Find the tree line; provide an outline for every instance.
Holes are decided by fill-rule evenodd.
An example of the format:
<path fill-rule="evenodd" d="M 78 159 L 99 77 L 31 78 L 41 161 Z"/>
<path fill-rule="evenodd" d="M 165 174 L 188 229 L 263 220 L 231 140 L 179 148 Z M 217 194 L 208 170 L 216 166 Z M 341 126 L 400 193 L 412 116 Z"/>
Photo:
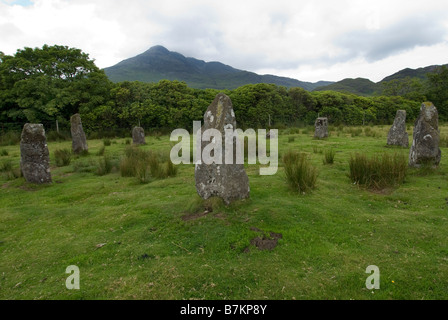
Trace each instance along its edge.
<path fill-rule="evenodd" d="M 224 92 L 231 98 L 239 127 L 246 128 L 265 128 L 279 126 L 306 125 L 313 124 L 317 116 L 326 116 L 331 124 L 337 125 L 388 124 L 392 123 L 397 110 L 406 109 L 409 121 L 415 119 L 418 114 L 421 103 L 426 100 L 432 101 L 438 109 L 442 120 L 448 120 L 448 69 L 442 66 L 437 72 L 429 74 L 425 81 L 414 79 L 394 80 L 384 84 L 381 95 L 366 97 L 332 91 L 322 91 L 310 92 L 298 87 L 288 88 L 271 84 L 248 84 L 233 90 L 195 89 L 188 87 L 185 82 L 163 80 L 157 83 L 128 82 L 112 83 L 105 74 L 88 55 L 79 49 L 56 45 L 52 46 L 45 45 L 41 48 L 28 48 L 20 49 L 12 56 L 0 53 L 0 124 L 23 124 L 27 122 L 37 122 L 47 124 L 52 127 L 57 120 L 61 127 L 69 127 L 69 117 L 75 113 L 81 113 L 84 128 L 88 132 L 127 129 L 139 125 L 145 128 L 169 129 L 180 128 L 192 129 L 193 120 L 201 120 L 205 111 L 218 92 Z"/>

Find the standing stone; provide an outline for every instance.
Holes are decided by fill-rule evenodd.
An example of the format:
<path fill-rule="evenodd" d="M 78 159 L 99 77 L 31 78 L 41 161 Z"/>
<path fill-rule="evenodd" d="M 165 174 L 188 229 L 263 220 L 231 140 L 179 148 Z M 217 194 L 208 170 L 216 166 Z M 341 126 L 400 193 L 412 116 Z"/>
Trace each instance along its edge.
<path fill-rule="evenodd" d="M 440 133 L 438 127 L 438 112 L 435 106 L 430 102 L 424 102 L 421 107 L 420 113 L 414 125 L 413 140 L 409 155 L 409 166 L 414 167 L 419 167 L 423 164 L 428 164 L 437 167 L 441 159 L 441 151 L 439 147 Z"/>
<path fill-rule="evenodd" d="M 406 110 L 397 110 L 396 116 L 393 124 L 389 131 L 387 141 L 387 145 L 393 145 L 405 147 L 409 147 L 409 139 L 408 134 L 406 131 Z"/>
<path fill-rule="evenodd" d="M 132 131 L 133 144 L 146 144 L 145 140 L 145 136 L 144 129 L 141 127 L 134 127 Z"/>
<path fill-rule="evenodd" d="M 236 143 L 233 139 L 233 159 L 232 163 L 225 163 L 225 129 L 236 129 L 236 121 L 231 100 L 226 94 L 219 93 L 206 111 L 204 117 L 204 124 L 200 131 L 202 138 L 202 133 L 208 129 L 216 129 L 222 134 L 222 164 L 212 163 L 207 165 L 202 159 L 202 163 L 196 163 L 195 170 L 195 181 L 197 192 L 203 199 L 207 199 L 212 196 L 216 196 L 222 198 L 227 205 L 235 200 L 248 198 L 250 193 L 249 180 L 244 168 L 244 164 L 236 164 L 235 158 L 236 152 Z M 204 149 L 210 142 L 203 141 L 201 144 L 201 156 Z"/>
<path fill-rule="evenodd" d="M 34 124 L 26 123 L 22 131 L 20 147 L 21 155 L 21 159 L 20 163 L 22 174 L 28 182 L 37 184 L 50 183 L 52 182 L 50 170 L 50 162 L 49 155 L 44 128 L 42 124 Z"/>
<path fill-rule="evenodd" d="M 78 113 L 73 115 L 70 119 L 71 126 L 72 144 L 72 149 L 75 154 L 78 154 L 83 153 L 88 151 L 86 136 L 83 130 L 81 119 L 80 115 Z"/>
<path fill-rule="evenodd" d="M 328 136 L 328 119 L 325 117 L 318 117 L 315 122 L 315 132 L 314 137 L 320 139 L 329 137 Z"/>

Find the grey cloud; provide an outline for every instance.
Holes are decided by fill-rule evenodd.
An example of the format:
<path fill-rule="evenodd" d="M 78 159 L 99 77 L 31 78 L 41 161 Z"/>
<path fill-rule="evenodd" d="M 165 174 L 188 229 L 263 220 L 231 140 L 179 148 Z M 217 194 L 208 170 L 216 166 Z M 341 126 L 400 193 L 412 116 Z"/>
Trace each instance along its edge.
<path fill-rule="evenodd" d="M 363 56 L 368 62 L 373 62 L 404 51 L 410 50 L 418 46 L 430 46 L 444 41 L 447 31 L 443 24 L 443 20 L 432 17 L 424 17 L 420 16 L 418 17 L 408 18 L 386 28 L 377 30 L 363 30 L 353 31 L 345 34 L 334 41 L 335 45 L 343 49 L 344 53 L 339 56 L 339 61 L 347 61 L 353 58 Z"/>

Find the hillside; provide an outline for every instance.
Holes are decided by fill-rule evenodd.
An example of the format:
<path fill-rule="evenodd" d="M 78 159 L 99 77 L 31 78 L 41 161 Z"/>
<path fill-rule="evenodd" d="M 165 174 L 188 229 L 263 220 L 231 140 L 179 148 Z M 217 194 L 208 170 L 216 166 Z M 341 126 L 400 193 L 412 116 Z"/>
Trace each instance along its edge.
<path fill-rule="evenodd" d="M 162 46 L 154 46 L 145 52 L 132 58 L 127 59 L 111 67 L 103 69 L 112 82 L 130 81 L 157 82 L 163 79 L 185 81 L 189 87 L 203 89 L 207 88 L 222 89 L 233 89 L 247 84 L 266 83 L 272 83 L 280 86 L 293 87 L 301 87 L 310 91 L 320 86 L 328 85 L 333 82 L 322 81 L 315 83 L 305 82 L 290 78 L 271 75 L 261 75 L 251 72 L 237 69 L 219 62 L 207 62 L 193 58 L 186 57 L 179 53 L 170 51 Z"/>
<path fill-rule="evenodd" d="M 323 91 L 330 90 L 347 93 L 351 93 L 359 95 L 368 96 L 372 95 L 381 90 L 381 84 L 388 81 L 396 80 L 400 81 L 409 78 L 417 78 L 421 80 L 426 80 L 426 76 L 427 74 L 435 71 L 440 65 L 434 65 L 415 69 L 406 68 L 386 77 L 382 80 L 376 83 L 364 78 L 357 78 L 355 79 L 349 78 L 324 86 L 320 86 L 312 91 Z"/>
<path fill-rule="evenodd" d="M 424 67 L 415 69 L 407 68 L 404 69 L 391 75 L 386 77 L 382 80 L 380 82 L 403 79 L 409 77 L 414 78 L 418 78 L 422 80 L 426 80 L 426 75 L 435 71 L 441 65 L 431 65 L 433 66 Z"/>
<path fill-rule="evenodd" d="M 362 78 L 350 79 L 352 78 L 347 78 L 332 84 L 314 89 L 314 91 L 324 91 L 329 90 L 347 93 L 353 93 L 358 95 L 367 96 L 371 95 L 378 89 L 379 85 L 373 82 L 368 79 Z"/>

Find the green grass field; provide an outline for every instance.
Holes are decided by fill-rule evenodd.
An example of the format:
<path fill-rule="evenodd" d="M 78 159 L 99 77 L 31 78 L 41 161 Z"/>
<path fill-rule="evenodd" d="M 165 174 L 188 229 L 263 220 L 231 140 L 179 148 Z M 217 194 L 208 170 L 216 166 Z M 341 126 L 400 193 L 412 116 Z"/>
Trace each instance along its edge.
<path fill-rule="evenodd" d="M 54 150 L 72 147 L 70 141 L 49 143 L 53 181 L 52 185 L 36 186 L 0 171 L 0 299 L 321 299 L 448 299 L 448 147 L 443 145 L 441 167 L 431 172 L 410 169 L 404 183 L 397 188 L 372 192 L 353 184 L 348 177 L 350 156 L 357 152 L 369 155 L 398 152 L 407 154 L 410 149 L 386 147 L 388 126 L 375 126 L 361 132 L 348 128 L 334 128 L 327 140 L 314 140 L 312 129 L 286 129 L 279 132 L 280 156 L 289 150 L 305 151 L 319 172 L 316 187 L 311 193 L 299 194 L 289 189 L 281 163 L 277 175 L 261 177 L 258 173 L 259 165 L 246 165 L 251 191 L 249 199 L 236 202 L 226 207 L 218 201 L 202 201 L 196 193 L 194 178 L 194 165 L 179 165 L 177 176 L 164 179 L 155 179 L 143 184 L 134 177 L 121 177 L 117 164 L 126 147 L 125 139 L 114 139 L 104 152 L 115 165 L 111 172 L 102 176 L 95 173 L 103 140 L 88 140 L 89 155 L 72 159 L 68 166 L 55 167 Z M 271 250 L 260 250 L 249 243 L 263 232 L 282 233 L 277 246 Z M 147 136 L 147 145 L 139 147 L 168 155 L 172 145 L 168 136 Z M 20 148 L 16 145 L 0 147 L 0 162 L 19 168 Z M 67 290 L 65 283 L 68 276 L 65 271 L 69 265 L 78 265 L 80 272 L 80 290 Z M 380 271 L 380 289 L 366 289 L 366 267 L 376 264 Z M 335 151 L 334 164 L 323 164 L 325 150 L 331 148 Z M 442 136 L 448 136 L 448 126 L 441 126 Z"/>

